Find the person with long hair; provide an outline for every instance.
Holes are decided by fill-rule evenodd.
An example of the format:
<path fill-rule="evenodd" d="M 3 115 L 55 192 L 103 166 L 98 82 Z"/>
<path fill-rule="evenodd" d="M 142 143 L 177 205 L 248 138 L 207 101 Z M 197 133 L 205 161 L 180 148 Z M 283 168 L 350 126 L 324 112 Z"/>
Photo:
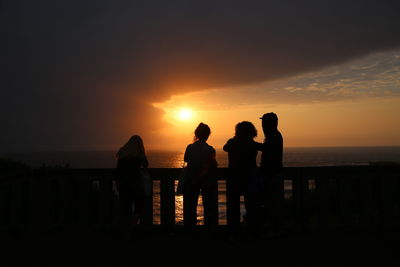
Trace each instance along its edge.
<path fill-rule="evenodd" d="M 143 222 L 144 208 L 144 203 L 145 197 L 143 180 L 141 177 L 140 168 L 142 167 L 147 168 L 149 164 L 146 156 L 142 138 L 138 135 L 133 135 L 125 145 L 121 147 L 117 153 L 117 172 L 116 183 L 119 194 L 120 210 L 123 228 L 124 228 L 125 234 L 129 235 L 129 230 L 132 225 Z M 132 210 L 132 203 L 134 208 Z"/>
<path fill-rule="evenodd" d="M 217 167 L 216 154 L 215 149 L 206 142 L 208 139 L 211 132 L 209 126 L 203 123 L 200 123 L 194 133 L 195 135 L 193 143 L 187 146 L 184 156 L 184 160 L 187 164 L 188 171 L 186 180 L 183 189 L 184 222 L 184 226 L 191 228 L 197 224 L 197 213 L 198 199 L 201 192 L 204 209 L 204 224 L 211 227 L 216 226 L 218 222 L 218 207 L 216 204 L 218 200 L 217 189 L 217 182 L 215 172 Z"/>
<path fill-rule="evenodd" d="M 253 231 L 256 209 L 256 197 L 254 190 L 256 185 L 254 184 L 257 174 L 257 168 L 256 159 L 258 151 L 261 150 L 262 144 L 261 144 L 253 140 L 257 135 L 257 131 L 254 125 L 250 122 L 246 121 L 242 121 L 235 126 L 235 136 L 227 141 L 223 148 L 224 151 L 228 152 L 229 168 L 229 176 L 227 180 L 227 223 L 232 235 L 236 235 L 238 234 L 241 217 L 240 216 L 240 197 L 244 195 L 244 200 L 246 211 L 246 221 Z"/>

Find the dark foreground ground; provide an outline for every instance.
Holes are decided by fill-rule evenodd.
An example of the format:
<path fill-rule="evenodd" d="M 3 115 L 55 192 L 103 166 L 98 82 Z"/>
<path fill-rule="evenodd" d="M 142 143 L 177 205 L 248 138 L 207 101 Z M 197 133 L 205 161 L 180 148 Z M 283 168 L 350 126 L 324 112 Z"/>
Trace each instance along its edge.
<path fill-rule="evenodd" d="M 294 233 L 254 240 L 246 238 L 232 240 L 228 238 L 225 229 L 218 230 L 216 234 L 210 235 L 203 229 L 199 229 L 188 234 L 178 229 L 173 233 L 155 228 L 149 229 L 138 229 L 132 239 L 128 241 L 121 239 L 116 232 L 110 231 L 80 233 L 76 232 L 56 231 L 48 231 L 37 234 L 20 234 L 22 232 L 2 231 L 0 236 L 2 245 L 0 262 L 0 266 L 24 265 L 29 266 L 178 266 L 309 266 L 385 266 L 400 266 L 400 231 L 373 232 L 369 231 L 341 231 L 318 233 Z"/>

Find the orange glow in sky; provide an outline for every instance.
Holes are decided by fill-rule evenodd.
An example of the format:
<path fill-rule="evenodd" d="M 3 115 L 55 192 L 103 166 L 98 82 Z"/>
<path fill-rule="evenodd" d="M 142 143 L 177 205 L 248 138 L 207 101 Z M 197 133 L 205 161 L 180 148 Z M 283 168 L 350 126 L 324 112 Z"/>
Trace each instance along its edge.
<path fill-rule="evenodd" d="M 279 118 L 279 128 L 284 138 L 284 146 L 289 147 L 361 146 L 387 146 L 400 145 L 400 118 L 400 100 L 399 89 L 400 67 L 392 62 L 400 62 L 400 52 L 373 55 L 347 63 L 323 69 L 317 72 L 307 73 L 285 79 L 257 84 L 195 91 L 183 94 L 176 93 L 166 101 L 152 104 L 164 113 L 163 119 L 167 124 L 157 132 L 159 140 L 165 140 L 156 148 L 182 150 L 193 141 L 194 130 L 201 121 L 211 127 L 211 133 L 208 143 L 219 149 L 234 135 L 235 124 L 242 121 L 251 121 L 259 132 L 256 141 L 262 142 L 264 138 L 260 118 L 265 112 L 275 112 Z"/>
<path fill-rule="evenodd" d="M 177 118 L 182 121 L 187 121 L 193 118 L 193 111 L 191 109 L 187 108 L 181 108 L 181 109 L 177 111 Z"/>

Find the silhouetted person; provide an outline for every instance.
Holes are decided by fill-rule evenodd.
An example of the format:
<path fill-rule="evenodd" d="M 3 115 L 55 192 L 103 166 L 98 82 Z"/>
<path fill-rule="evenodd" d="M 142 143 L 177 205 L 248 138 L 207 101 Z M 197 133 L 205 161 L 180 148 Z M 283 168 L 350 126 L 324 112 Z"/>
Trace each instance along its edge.
<path fill-rule="evenodd" d="M 283 201 L 283 197 L 284 189 L 283 180 L 280 174 L 282 170 L 283 142 L 282 136 L 278 129 L 278 116 L 272 112 L 263 115 L 260 119 L 262 119 L 262 126 L 265 137 L 265 140 L 263 144 L 260 168 L 264 178 L 264 203 L 266 223 L 270 225 L 270 230 L 275 231 L 279 230 L 282 222 L 281 213 Z"/>
<path fill-rule="evenodd" d="M 187 178 L 183 187 L 184 224 L 184 226 L 189 227 L 189 228 L 197 224 L 197 208 L 199 195 L 201 192 L 202 196 L 204 209 L 204 223 L 208 226 L 216 226 L 218 223 L 218 206 L 216 205 L 218 196 L 217 193 L 217 182 L 215 174 L 217 166 L 215 149 L 206 143 L 207 140 L 211 132 L 208 125 L 200 123 L 195 131 L 194 143 L 187 146 L 184 156 L 184 161 L 187 162 L 188 174 Z"/>
<path fill-rule="evenodd" d="M 237 124 L 235 128 L 235 136 L 232 138 L 224 145 L 223 150 L 228 152 L 229 166 L 229 176 L 227 180 L 227 223 L 232 233 L 236 235 L 240 221 L 240 198 L 243 194 L 246 211 L 246 221 L 252 228 L 254 225 L 255 213 L 255 197 L 253 187 L 252 189 L 254 179 L 257 174 L 257 168 L 256 159 L 258 150 L 261 150 L 262 144 L 254 141 L 254 139 L 257 135 L 257 130 L 251 122 L 244 121 Z"/>
<path fill-rule="evenodd" d="M 144 214 L 144 207 L 145 197 L 143 180 L 141 179 L 140 168 L 143 167 L 148 168 L 148 161 L 146 157 L 143 142 L 140 136 L 134 134 L 125 145 L 118 150 L 117 157 L 117 176 L 116 178 L 117 188 L 119 192 L 120 206 L 121 217 L 124 230 L 124 234 L 129 235 L 129 230 L 132 224 L 143 223 L 142 219 Z M 134 206 L 134 212 L 132 212 L 132 203 Z"/>

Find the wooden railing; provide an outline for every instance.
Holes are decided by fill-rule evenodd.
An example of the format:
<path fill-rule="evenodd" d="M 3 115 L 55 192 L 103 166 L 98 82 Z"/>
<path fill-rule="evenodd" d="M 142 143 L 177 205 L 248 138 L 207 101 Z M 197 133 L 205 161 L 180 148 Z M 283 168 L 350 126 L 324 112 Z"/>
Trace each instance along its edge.
<path fill-rule="evenodd" d="M 341 228 L 357 228 L 378 229 L 400 227 L 400 168 L 396 166 L 355 166 L 353 167 L 315 167 L 285 168 L 283 174 L 285 185 L 285 199 L 282 211 L 285 227 L 291 229 L 303 230 Z M 114 169 L 69 169 L 58 171 L 37 171 L 28 175 L 11 177 L 6 175 L 0 176 L 0 225 L 4 230 L 12 227 L 32 229 L 55 227 L 89 228 L 98 227 L 112 227 L 117 220 L 119 212 L 118 197 L 113 189 Z M 170 227 L 176 225 L 175 214 L 175 182 L 181 169 L 149 169 L 153 182 L 159 183 L 160 214 L 159 221 L 162 226 Z M 147 216 L 144 220 L 149 224 L 154 223 L 153 198 L 147 200 Z M 222 182 L 229 179 L 227 169 L 218 169 L 218 179 Z"/>

